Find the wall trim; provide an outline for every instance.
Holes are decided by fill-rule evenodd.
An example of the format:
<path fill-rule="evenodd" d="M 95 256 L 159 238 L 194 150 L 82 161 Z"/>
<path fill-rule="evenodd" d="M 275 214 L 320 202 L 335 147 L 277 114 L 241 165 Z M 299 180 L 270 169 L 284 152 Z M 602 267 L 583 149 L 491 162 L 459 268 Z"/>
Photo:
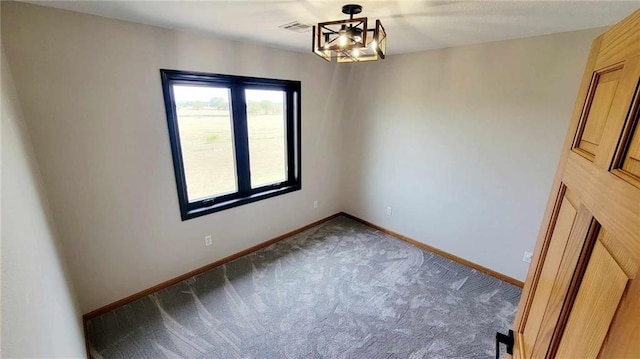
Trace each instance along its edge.
<path fill-rule="evenodd" d="M 385 233 L 423 249 L 437 254 L 453 261 L 472 268 L 506 282 L 522 288 L 524 287 L 524 282 L 485 267 L 475 263 L 441 250 L 403 235 L 380 226 L 347 213 L 341 212 L 342 215 Z"/>
<path fill-rule="evenodd" d="M 287 238 L 297 234 L 328 221 L 341 215 L 341 213 L 337 213 L 281 235 L 236 253 L 223 258 L 201 267 L 158 284 L 114 302 L 101 307 L 83 315 L 83 320 L 86 322 L 98 316 L 130 303 L 134 301 L 178 283 L 196 275 L 203 273 L 209 270 L 227 263 Z"/>

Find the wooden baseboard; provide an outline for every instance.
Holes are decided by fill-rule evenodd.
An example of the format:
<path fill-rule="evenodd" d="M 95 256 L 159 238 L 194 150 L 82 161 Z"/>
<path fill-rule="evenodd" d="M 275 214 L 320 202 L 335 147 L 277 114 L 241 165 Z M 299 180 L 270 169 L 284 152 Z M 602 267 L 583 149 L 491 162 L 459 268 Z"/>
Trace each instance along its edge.
<path fill-rule="evenodd" d="M 340 213 L 345 216 L 373 228 L 402 240 L 418 247 L 437 254 L 446 258 L 494 277 L 522 288 L 525 284 L 521 281 L 490 269 L 446 252 L 413 239 L 398 233 L 359 218 L 350 214 L 343 212 Z"/>
<path fill-rule="evenodd" d="M 284 239 L 300 233 L 313 227 L 328 221 L 341 215 L 340 212 L 294 230 L 241 251 L 204 266 L 163 282 L 122 299 L 92 311 L 83 315 L 83 321 L 85 322 L 103 314 L 139 299 L 185 280 L 196 275 L 203 273 L 209 270 L 222 265 L 275 243 Z"/>

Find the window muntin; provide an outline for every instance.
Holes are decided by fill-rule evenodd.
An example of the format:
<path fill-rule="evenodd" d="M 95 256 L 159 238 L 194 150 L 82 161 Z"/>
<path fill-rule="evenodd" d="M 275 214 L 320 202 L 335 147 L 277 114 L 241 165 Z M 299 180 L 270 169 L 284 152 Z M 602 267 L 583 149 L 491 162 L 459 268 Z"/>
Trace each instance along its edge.
<path fill-rule="evenodd" d="M 300 82 L 169 70 L 161 70 L 163 89 L 180 207 L 183 221 L 190 218 L 301 189 L 300 162 Z"/>

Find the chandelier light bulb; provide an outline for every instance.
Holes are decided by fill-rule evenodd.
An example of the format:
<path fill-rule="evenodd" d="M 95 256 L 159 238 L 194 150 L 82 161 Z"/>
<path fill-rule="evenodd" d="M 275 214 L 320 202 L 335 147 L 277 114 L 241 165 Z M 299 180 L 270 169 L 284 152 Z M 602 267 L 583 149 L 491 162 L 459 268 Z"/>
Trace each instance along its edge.
<path fill-rule="evenodd" d="M 360 54 L 360 52 L 358 48 L 354 48 L 352 51 L 352 55 L 355 57 L 358 57 Z"/>
<path fill-rule="evenodd" d="M 343 47 L 347 44 L 347 38 L 346 34 L 342 33 L 339 37 L 339 44 L 342 48 Z"/>
<path fill-rule="evenodd" d="M 370 44 L 371 48 L 375 50 L 377 46 L 377 44 L 376 40 L 373 40 Z"/>

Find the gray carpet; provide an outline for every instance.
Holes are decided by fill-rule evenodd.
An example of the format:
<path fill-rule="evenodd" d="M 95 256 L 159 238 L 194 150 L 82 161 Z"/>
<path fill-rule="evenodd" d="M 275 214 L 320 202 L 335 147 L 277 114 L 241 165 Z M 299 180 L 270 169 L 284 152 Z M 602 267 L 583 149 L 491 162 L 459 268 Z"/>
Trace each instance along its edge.
<path fill-rule="evenodd" d="M 339 217 L 326 223 L 95 318 L 87 324 L 92 357 L 97 358 L 398 358 L 489 358 L 495 355 L 495 331 L 506 331 L 511 325 L 521 292 L 520 288 L 421 249 L 347 218 Z"/>

